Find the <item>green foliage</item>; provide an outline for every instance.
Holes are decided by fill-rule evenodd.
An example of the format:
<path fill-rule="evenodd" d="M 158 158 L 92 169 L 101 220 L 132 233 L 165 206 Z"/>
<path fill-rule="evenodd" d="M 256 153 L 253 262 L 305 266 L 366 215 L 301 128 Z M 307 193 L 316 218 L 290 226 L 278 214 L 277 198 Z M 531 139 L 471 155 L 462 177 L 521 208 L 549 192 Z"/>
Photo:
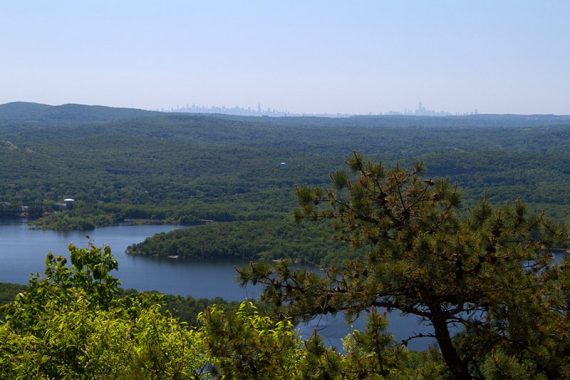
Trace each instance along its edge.
<path fill-rule="evenodd" d="M 120 223 L 126 219 L 148 223 L 200 224 L 204 220 L 236 222 L 243 231 L 247 221 L 282 221 L 295 204 L 290 189 L 296 186 L 323 185 L 327 182 L 326 172 L 342 166 L 342 158 L 355 149 L 386 163 L 411 165 L 416 159 L 429 162 L 429 175 L 446 176 L 464 188 L 467 203 L 473 204 L 485 190 L 492 205 L 520 197 L 534 210 L 546 209 L 554 217 L 564 221 L 569 212 L 566 185 L 570 180 L 568 168 L 570 149 L 568 142 L 570 119 L 558 117 L 483 116 L 435 118 L 407 117 L 301 118 L 257 118 L 154 113 L 141 111 L 72 105 L 56 107 L 18 103 L 1 107 L 0 119 L 0 217 L 18 217 L 23 213 L 19 206 L 28 206 L 28 215 L 38 227 L 61 230 L 79 229 L 83 230 Z M 76 198 L 76 208 L 58 211 L 56 204 L 66 197 Z M 318 240 L 307 235 L 303 247 L 309 246 Z M 335 179 L 336 186 L 342 185 L 346 178 L 339 174 Z M 287 161 L 287 169 L 279 170 L 280 161 Z M 222 227 L 206 226 L 203 231 Z"/>
<path fill-rule="evenodd" d="M 422 164 L 408 171 L 397 167 L 386 171 L 382 165 L 364 160 L 359 154 L 354 154 L 347 162 L 356 176 L 325 191 L 319 188 L 302 188 L 298 190 L 300 208 L 296 213 L 296 217 L 311 220 L 329 219 L 334 223 L 335 238 L 367 251 L 367 257 L 330 268 L 323 276 L 304 270 L 290 271 L 281 264 L 272 269 L 264 265 L 251 265 L 241 271 L 242 281 L 266 284 L 262 299 L 280 306 L 283 312 L 294 317 L 308 319 L 318 314 L 345 311 L 350 318 L 365 310 L 380 307 L 415 315 L 429 321 L 448 369 L 455 378 L 478 377 L 487 355 L 495 349 L 505 353 L 515 362 L 532 369 L 533 376 L 561 377 L 568 376 L 570 346 L 568 308 L 568 258 L 554 262 L 551 249 L 567 240 L 567 235 L 562 227 L 551 222 L 542 215 L 531 215 L 519 200 L 511 207 L 495 208 L 485 199 L 465 213 L 459 209 L 461 196 L 458 190 L 447 181 L 421 177 Z M 464 330 L 453 340 L 450 325 L 459 325 Z M 372 326 L 380 322 L 374 319 Z"/>
<path fill-rule="evenodd" d="M 85 293 L 86 302 L 108 310 L 119 291 L 119 281 L 111 275 L 111 271 L 116 270 L 118 266 L 116 259 L 112 256 L 110 248 L 107 246 L 102 249 L 90 244 L 89 248 L 78 248 L 71 244 L 69 248 L 71 266 L 67 267 L 67 259 L 61 255 L 56 257 L 49 253 L 46 258 L 46 269 L 43 277 L 38 274 L 31 277 L 27 290 L 17 295 L 14 301 L 6 310 L 6 319 L 14 324 L 17 328 L 25 329 L 36 324 L 41 317 L 43 307 L 53 301 L 56 305 L 65 304 L 75 298 L 77 289 Z"/>
<path fill-rule="evenodd" d="M 47 256 L 45 277 L 33 276 L 26 290 L 13 301 L 6 310 L 7 318 L 0 322 L 0 378 L 34 378 L 41 379 L 64 378 L 139 379 L 212 379 L 216 378 L 279 379 L 376 378 L 400 379 L 413 375 L 417 378 L 434 378 L 427 375 L 442 367 L 438 355 L 413 353 L 395 345 L 385 331 L 385 323 L 380 315 L 372 314 L 370 327 L 364 332 L 354 332 L 347 340 L 348 353 L 344 355 L 325 347 L 317 335 L 303 343 L 290 319 L 273 319 L 261 313 L 251 301 L 243 302 L 235 309 L 211 305 L 199 315 L 194 327 L 182 322 L 163 308 L 185 302 L 179 298 L 174 300 L 155 293 L 117 292 L 117 282 L 108 273 L 117 267 L 108 249 L 91 246 L 86 250 L 70 246 L 71 262 L 69 268 L 62 257 Z"/>
<path fill-rule="evenodd" d="M 15 297 L 18 293 L 23 292 L 26 288 L 26 286 L 21 284 L 0 283 L 0 304 L 4 304 L 13 301 Z"/>
<path fill-rule="evenodd" d="M 186 297 L 155 292 L 138 292 L 132 289 L 124 290 L 119 290 L 119 297 L 127 299 L 135 298 L 140 300 L 145 298 L 147 303 L 153 304 L 157 303 L 162 305 L 162 310 L 170 314 L 182 322 L 184 322 L 191 326 L 196 326 L 198 314 L 210 306 L 214 305 L 228 311 L 237 308 L 238 303 L 234 301 L 230 302 L 220 298 L 207 299 L 203 298 L 196 298 L 189 296 Z M 28 290 L 28 286 L 20 284 L 0 283 L 0 320 L 3 319 L 3 308 L 11 309 L 11 304 L 19 293 L 23 293 Z"/>
<path fill-rule="evenodd" d="M 4 283 L 0 283 L 0 321 L 4 320 L 4 310 L 10 306 L 8 304 L 12 302 L 19 293 L 25 291 L 26 287 L 25 285 L 17 284 Z"/>
<path fill-rule="evenodd" d="M 97 308 L 87 301 L 84 291 L 77 291 L 74 298 L 66 304 L 61 304 L 51 301 L 44 305 L 41 315 L 33 327 L 17 333 L 10 322 L 0 325 L 0 334 L 3 338 L 0 347 L 0 369 L 2 377 L 39 378 L 142 378 L 157 379 L 166 377 L 171 378 L 194 378 L 194 371 L 200 371 L 204 364 L 198 339 L 194 337 L 195 333 L 187 330 L 175 319 L 161 313 L 159 305 L 138 309 L 136 318 L 131 317 L 125 308 L 115 307 L 108 310 Z"/>
<path fill-rule="evenodd" d="M 175 255 L 181 258 L 197 260 L 271 260 L 290 259 L 298 263 L 309 263 L 316 264 L 345 259 L 358 254 L 351 251 L 341 244 L 324 239 L 322 235 L 322 226 L 312 226 L 308 228 L 291 222 L 279 220 L 251 221 L 239 223 L 234 222 L 192 227 L 154 235 L 142 242 L 128 247 L 127 253 L 137 255 L 155 255 L 164 256 Z"/>
<path fill-rule="evenodd" d="M 275 322 L 268 317 L 260 315 L 252 302 L 243 302 L 233 316 L 228 316 L 216 307 L 210 308 L 200 315 L 201 331 L 204 335 L 204 341 L 207 348 L 216 359 L 212 362 L 217 372 L 221 373 L 230 378 L 266 379 L 275 378 L 288 378 L 297 372 L 298 363 L 302 358 L 301 342 L 290 321 L 286 320 Z"/>
<path fill-rule="evenodd" d="M 65 213 L 57 212 L 52 214 L 48 215 L 34 223 L 35 227 L 60 231 L 68 231 L 72 230 L 85 231 L 92 230 L 95 228 L 110 225 L 114 223 L 113 217 L 91 216 L 77 216 L 69 215 L 72 213 Z"/>
<path fill-rule="evenodd" d="M 3 377 L 65 378 L 88 377 L 117 378 L 160 378 L 161 374 L 173 377 L 192 378 L 190 359 L 195 358 L 188 331 L 174 318 L 162 313 L 160 304 L 153 304 L 153 298 L 145 295 L 119 298 L 118 282 L 110 273 L 117 268 L 117 264 L 108 247 L 100 248 L 91 245 L 85 249 L 69 245 L 71 264 L 68 268 L 65 257 L 47 255 L 45 277 L 33 276 L 26 291 L 16 297 L 6 310 L 6 321 L 0 325 L 0 334 L 4 338 L 0 347 L 0 369 Z"/>
<path fill-rule="evenodd" d="M 547 379 L 548 377 L 542 374 L 538 375 L 537 376 L 535 367 L 532 362 L 520 363 L 515 357 L 507 355 L 501 351 L 493 351 L 488 355 L 486 355 L 486 359 L 483 363 L 482 373 L 486 379 L 498 380 L 509 379 L 515 380 L 524 379 Z"/>
<path fill-rule="evenodd" d="M 393 342 L 393 338 L 386 334 L 387 322 L 385 318 L 374 308 L 369 315 L 365 331 L 363 332 L 356 330 L 347 336 L 343 342 L 345 350 L 355 366 L 351 369 L 359 375 L 354 377 L 361 377 L 368 373 L 376 373 L 385 376 L 389 375 L 391 368 L 397 368 L 399 360 L 396 351 L 387 349 Z M 387 352 L 391 356 L 386 356 Z"/>
<path fill-rule="evenodd" d="M 48 106 L 18 104 L 0 108 L 0 216 L 17 218 L 26 204 L 29 217 L 49 216 L 37 222 L 42 228 L 88 228 L 121 222 L 125 219 L 162 223 L 200 224 L 204 219 L 233 223 L 209 225 L 154 241 L 158 253 L 196 245 L 193 255 L 234 255 L 252 249 L 258 257 L 299 259 L 295 251 L 316 247 L 313 232 L 291 227 L 282 218 L 294 204 L 289 190 L 296 185 L 300 206 L 294 215 L 298 219 L 333 221 L 336 238 L 369 253 L 348 263 L 334 266 L 322 276 L 314 272 L 290 270 L 284 260 L 272 271 L 266 262 L 245 267 L 242 280 L 267 284 L 265 298 L 295 318 L 308 318 L 317 313 L 347 311 L 352 315 L 378 306 L 418 315 L 432 323 L 447 370 L 457 378 L 476 377 L 569 377 L 568 310 L 570 295 L 568 259 L 552 262 L 549 248 L 563 237 L 560 228 L 531 212 L 544 208 L 563 221 L 568 216 L 567 193 L 570 131 L 568 118 L 491 116 L 452 118 L 360 117 L 341 119 L 303 118 L 251 118 L 160 114 L 72 105 L 54 109 Z M 36 277 L 5 311 L 5 320 L 0 326 L 0 366 L 3 377 L 120 377 L 153 378 L 160 370 L 174 377 L 195 377 L 233 367 L 227 356 L 208 356 L 201 330 L 182 327 L 157 305 L 164 301 L 145 295 L 117 298 L 118 284 L 109 274 L 117 265 L 105 250 L 91 247 L 84 252 L 74 249 L 69 268 L 62 258 L 48 258 L 45 278 Z M 292 377 L 331 378 L 358 373 L 368 367 L 377 376 L 434 378 L 445 375 L 438 353 L 410 354 L 387 342 L 379 319 L 364 336 L 353 335 L 347 356 L 324 348 L 317 338 L 307 341 Z M 327 181 L 322 173 L 342 165 L 341 158 L 356 148 L 388 165 L 411 165 L 416 159 L 429 162 L 428 176 L 449 176 L 449 181 L 429 179 L 420 164 L 410 171 L 372 163 L 355 154 L 347 162 L 356 175 L 336 172 L 330 191 L 319 187 Z M 243 355 L 248 361 L 240 366 L 282 366 L 289 359 L 254 357 L 237 339 L 229 344 L 232 355 Z M 201 237 L 225 236 L 236 252 L 203 249 Z M 236 323 L 231 314 L 217 319 L 230 335 L 231 331 L 253 331 L 248 317 Z M 57 212 L 55 203 L 68 196 L 78 199 L 75 209 Z M 325 244 L 300 259 L 318 263 Z M 460 194 L 450 183 L 461 184 L 469 210 L 459 208 Z M 292 241 L 297 233 L 300 239 L 283 251 L 269 240 Z M 519 197 L 529 203 L 497 208 L 493 205 Z M 463 331 L 452 339 L 449 325 L 459 324 Z M 376 352 L 367 351 L 380 341 L 383 370 Z M 253 332 L 247 338 L 266 349 Z M 482 191 L 488 195 L 484 202 L 476 202 Z M 285 171 L 278 168 L 280 161 L 288 162 Z M 246 229 L 252 243 L 241 238 Z M 180 235 L 180 243 L 165 242 Z M 184 358 L 189 364 L 185 367 L 176 358 Z M 224 366 L 208 367 L 216 360 Z M 265 234 L 272 239 L 255 238 Z M 195 351 L 207 356 L 192 356 Z"/>
<path fill-rule="evenodd" d="M 234 301 L 230 302 L 221 298 L 205 299 L 203 298 L 197 299 L 190 296 L 185 297 L 170 295 L 162 295 L 161 303 L 163 304 L 163 311 L 169 313 L 174 317 L 187 324 L 190 326 L 198 326 L 198 315 L 207 308 L 214 305 L 221 310 L 229 311 L 237 309 L 238 303 Z"/>

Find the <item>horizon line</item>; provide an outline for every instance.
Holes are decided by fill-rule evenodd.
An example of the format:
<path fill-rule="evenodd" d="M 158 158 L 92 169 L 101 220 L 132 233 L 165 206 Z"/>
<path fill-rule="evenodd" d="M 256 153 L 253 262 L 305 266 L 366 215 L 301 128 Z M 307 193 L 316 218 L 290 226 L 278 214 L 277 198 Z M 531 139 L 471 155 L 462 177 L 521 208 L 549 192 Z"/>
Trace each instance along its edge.
<path fill-rule="evenodd" d="M 251 107 L 233 106 L 200 106 L 194 105 L 192 107 L 201 108 L 205 111 L 196 111 L 184 110 L 188 107 L 177 107 L 167 109 L 163 107 L 157 108 L 147 108 L 132 106 L 120 106 L 114 105 L 78 103 L 71 102 L 56 104 L 19 100 L 0 103 L 0 107 L 18 103 L 27 104 L 33 104 L 54 107 L 68 106 L 72 105 L 90 107 L 103 107 L 119 109 L 128 109 L 145 111 L 150 112 L 171 113 L 205 115 L 216 115 L 250 117 L 268 117 L 272 118 L 301 117 L 317 117 L 338 118 L 361 117 L 425 117 L 430 118 L 491 116 L 518 116 L 535 117 L 540 116 L 563 117 L 570 117 L 570 114 L 542 113 L 531 113 L 527 114 L 519 113 L 483 113 L 479 112 L 475 109 L 476 112 L 458 112 L 454 113 L 446 111 L 440 111 L 426 110 L 432 112 L 435 114 L 418 114 L 413 111 L 409 113 L 407 108 L 403 111 L 390 111 L 375 113 L 371 112 L 367 113 L 343 113 L 339 112 L 335 113 L 325 112 L 295 112 L 283 111 L 272 108 L 268 108 L 259 112 Z M 253 113 L 248 115 L 228 112 L 215 112 L 215 110 L 237 110 L 250 111 Z"/>

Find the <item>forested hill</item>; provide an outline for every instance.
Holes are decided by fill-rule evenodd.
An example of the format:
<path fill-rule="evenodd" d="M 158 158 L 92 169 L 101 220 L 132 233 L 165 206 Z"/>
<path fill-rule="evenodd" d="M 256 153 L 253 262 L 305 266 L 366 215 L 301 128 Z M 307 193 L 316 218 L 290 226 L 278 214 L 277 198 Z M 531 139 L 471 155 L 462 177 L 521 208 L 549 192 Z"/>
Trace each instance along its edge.
<path fill-rule="evenodd" d="M 17 123 L 37 125 L 59 123 L 99 123 L 153 116 L 161 113 L 136 109 L 107 107 L 103 106 L 94 106 L 74 104 L 67 104 L 56 106 L 26 102 L 14 102 L 0 105 L 0 125 L 13 125 Z"/>
<path fill-rule="evenodd" d="M 491 114 L 429 117 L 400 115 L 359 115 L 339 118 L 310 116 L 304 117 L 295 116 L 289 117 L 255 117 L 213 114 L 194 114 L 170 113 L 170 115 L 185 116 L 189 118 L 198 117 L 207 117 L 224 120 L 248 122 L 253 124 L 276 125 L 291 125 L 308 124 L 314 126 L 357 126 L 361 127 L 396 126 L 455 127 L 529 127 L 563 125 L 568 125 L 570 121 L 570 116 L 548 115 L 495 115 Z M 95 123 L 162 116 L 168 113 L 138 109 L 109 107 L 96 105 L 66 104 L 56 106 L 29 102 L 13 102 L 0 105 L 0 125 L 15 122 L 34 124 L 53 123 Z"/>
<path fill-rule="evenodd" d="M 306 184 L 323 185 L 329 183 L 329 173 L 343 166 L 345 158 L 355 150 L 389 165 L 398 164 L 407 165 L 423 159 L 431 176 L 447 176 L 464 188 L 467 204 L 485 192 L 493 203 L 503 203 L 520 197 L 534 208 L 544 208 L 563 221 L 568 213 L 567 189 L 570 179 L 570 116 L 477 115 L 458 117 L 363 116 L 343 118 L 306 117 L 248 117 L 151 112 L 140 110 L 74 105 L 51 106 L 29 103 L 10 103 L 0 107 L 0 216 L 17 216 L 26 205 L 28 217 L 35 218 L 48 214 L 37 222 L 41 227 L 58 229 L 89 228 L 121 222 L 125 219 L 146 219 L 195 225 L 203 220 L 239 223 L 250 221 L 285 221 L 295 205 L 293 194 L 295 186 Z M 68 197 L 76 199 L 75 208 L 63 210 L 56 204 Z M 218 229 L 205 226 L 201 234 L 219 233 Z M 264 242 L 258 252 L 276 252 Z M 231 231 L 238 231 L 243 227 L 233 225 Z"/>

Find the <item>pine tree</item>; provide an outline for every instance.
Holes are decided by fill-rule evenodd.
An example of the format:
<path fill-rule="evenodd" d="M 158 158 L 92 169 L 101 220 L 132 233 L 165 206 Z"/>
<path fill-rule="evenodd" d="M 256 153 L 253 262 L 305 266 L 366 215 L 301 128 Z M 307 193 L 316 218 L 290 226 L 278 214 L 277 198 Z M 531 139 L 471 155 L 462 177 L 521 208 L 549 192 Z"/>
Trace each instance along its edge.
<path fill-rule="evenodd" d="M 353 174 L 341 170 L 331 175 L 333 186 L 329 189 L 301 187 L 296 190 L 300 206 L 294 213 L 298 220 L 331 220 L 334 227 L 334 237 L 366 250 L 368 256 L 328 268 L 323 275 L 306 270 L 293 271 L 283 262 L 274 267 L 258 262 L 240 270 L 241 281 L 265 284 L 262 299 L 280 306 L 285 313 L 296 318 L 308 319 L 318 314 L 344 312 L 353 317 L 364 311 L 383 308 L 421 317 L 432 326 L 433 333 L 409 338 L 429 336 L 435 338 L 450 373 L 457 379 L 484 377 L 484 366 L 488 371 L 490 353 L 500 351 L 501 355 L 534 373 L 553 378 L 570 376 L 568 261 L 565 257 L 558 263 L 553 262 L 552 248 L 567 240 L 564 230 L 541 215 L 531 215 L 522 202 L 516 201 L 514 206 L 495 208 L 485 199 L 468 211 L 461 210 L 461 192 L 447 180 L 422 177 L 423 165 L 418 163 L 411 171 L 397 167 L 387 170 L 382 164 L 369 162 L 356 152 L 347 162 Z M 454 337 L 450 326 L 459 326 L 461 333 Z"/>

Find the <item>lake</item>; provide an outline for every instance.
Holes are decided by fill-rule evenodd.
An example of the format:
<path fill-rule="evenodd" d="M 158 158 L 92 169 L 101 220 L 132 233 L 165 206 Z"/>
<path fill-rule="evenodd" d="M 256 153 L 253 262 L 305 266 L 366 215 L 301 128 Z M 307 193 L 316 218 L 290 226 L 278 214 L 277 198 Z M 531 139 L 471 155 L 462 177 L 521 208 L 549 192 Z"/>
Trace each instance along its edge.
<path fill-rule="evenodd" d="M 236 268 L 243 264 L 239 262 L 194 262 L 182 260 L 162 258 L 130 256 L 124 253 L 127 246 L 137 243 L 157 233 L 169 231 L 181 227 L 160 225 L 127 225 L 99 228 L 93 231 L 85 232 L 76 231 L 62 232 L 30 229 L 24 221 L 0 221 L 0 282 L 27 283 L 30 274 L 38 272 L 43 273 L 45 257 L 49 251 L 56 255 L 66 254 L 69 242 L 82 247 L 86 247 L 89 239 L 99 246 L 106 244 L 110 246 L 119 264 L 119 271 L 114 274 L 121 282 L 122 288 L 133 288 L 139 290 L 155 290 L 165 293 L 202 298 L 221 297 L 228 300 L 239 300 L 258 297 L 261 291 L 259 287 L 247 286 L 242 288 L 236 281 Z M 311 321 L 298 327 L 304 337 L 309 336 L 316 328 L 329 345 L 340 348 L 340 339 L 346 335 L 348 328 L 341 314 L 334 317 L 328 316 L 317 317 Z M 390 330 L 398 340 L 406 338 L 413 332 L 428 332 L 428 327 L 420 324 L 417 318 L 411 316 L 403 317 L 395 312 L 389 313 Z M 425 349 L 431 341 L 422 339 L 410 342 L 410 349 Z M 354 323 L 355 328 L 363 328 L 364 322 L 362 318 Z"/>

